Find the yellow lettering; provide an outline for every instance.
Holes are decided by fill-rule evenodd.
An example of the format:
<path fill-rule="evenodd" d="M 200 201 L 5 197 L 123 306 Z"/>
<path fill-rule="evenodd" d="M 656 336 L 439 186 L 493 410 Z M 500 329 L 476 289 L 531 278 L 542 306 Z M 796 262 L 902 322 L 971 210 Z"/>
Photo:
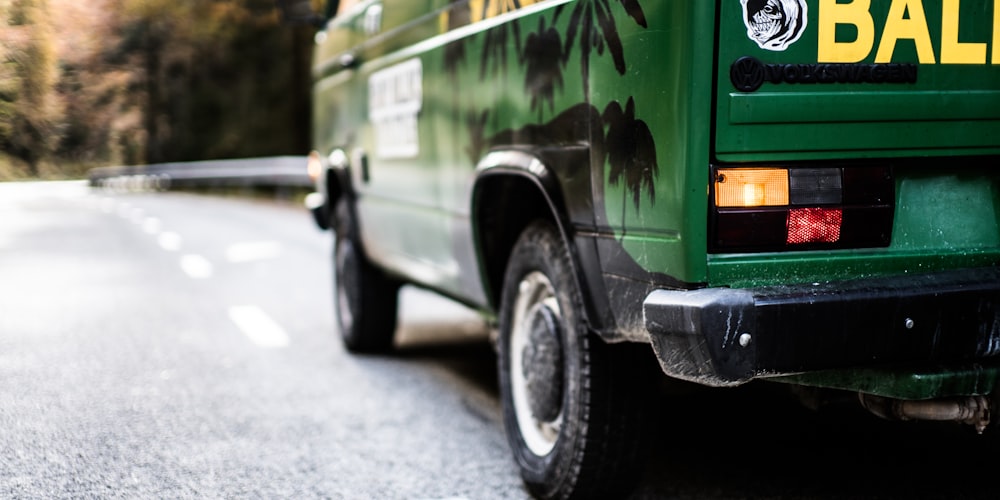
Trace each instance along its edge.
<path fill-rule="evenodd" d="M 474 23 L 498 16 L 505 13 L 511 12 L 523 7 L 537 3 L 542 0 L 520 0 L 520 2 L 513 0 L 469 0 L 469 5 L 471 22 Z"/>
<path fill-rule="evenodd" d="M 942 42 L 940 58 L 942 64 L 985 64 L 987 47 L 985 43 L 959 42 L 959 34 L 960 0 L 943 0 L 942 25 Z"/>
<path fill-rule="evenodd" d="M 1000 65 L 1000 2 L 994 1 L 993 35 L 992 44 L 992 63 L 995 65 Z"/>
<path fill-rule="evenodd" d="M 818 62 L 825 63 L 853 63 L 861 61 L 868 57 L 874 44 L 875 34 L 874 22 L 870 12 L 871 0 L 856 0 L 850 3 L 842 4 L 834 0 L 820 0 L 819 6 L 820 10 L 818 30 Z M 852 25 L 856 27 L 857 35 L 855 41 L 845 42 L 836 42 L 837 25 Z"/>
<path fill-rule="evenodd" d="M 469 0 L 470 17 L 471 23 L 475 23 L 483 20 L 485 15 L 484 6 L 486 0 Z"/>
<path fill-rule="evenodd" d="M 919 64 L 935 64 L 935 56 L 923 7 L 922 0 L 894 0 L 891 5 L 886 24 L 875 58 L 876 63 L 891 63 L 896 44 L 901 39 L 913 40 L 916 46 Z"/>
<path fill-rule="evenodd" d="M 480 22 L 537 3 L 544 0 L 506 0 L 468 0 L 467 9 L 463 10 L 450 8 L 442 11 L 438 18 L 439 33 L 444 33 L 457 27 Z"/>
<path fill-rule="evenodd" d="M 496 17 L 501 13 L 504 6 L 502 2 L 498 1 L 489 1 L 488 4 L 486 17 L 489 18 Z"/>

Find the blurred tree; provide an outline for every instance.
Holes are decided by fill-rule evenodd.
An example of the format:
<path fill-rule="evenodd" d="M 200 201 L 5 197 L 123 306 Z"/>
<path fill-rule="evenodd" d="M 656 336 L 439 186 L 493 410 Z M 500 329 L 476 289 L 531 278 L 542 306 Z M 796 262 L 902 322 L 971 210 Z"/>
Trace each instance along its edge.
<path fill-rule="evenodd" d="M 5 146 L 13 129 L 12 123 L 15 112 L 14 102 L 17 96 L 17 82 L 13 60 L 8 54 L 11 50 L 11 41 L 8 34 L 9 28 L 4 24 L 0 24 L 0 61 L 0 146 Z M 0 10 L 0 18 L 6 17 L 7 5 L 1 5 Z"/>
<path fill-rule="evenodd" d="M 27 163 L 30 175 L 37 175 L 39 162 L 51 149 L 58 137 L 57 123 L 61 112 L 59 96 L 56 92 L 58 77 L 53 31 L 48 16 L 48 4 L 46 0 L 11 0 L 0 5 L 5 23 L 1 26 L 3 43 L 0 76 L 0 146 L 11 155 Z"/>
<path fill-rule="evenodd" d="M 76 163 L 90 164 L 99 163 L 130 164 L 144 161 L 143 146 L 145 141 L 141 109 L 132 97 L 131 83 L 133 70 L 128 64 L 111 64 L 107 56 L 108 46 L 117 46 L 119 39 L 118 28 L 113 24 L 120 2 L 113 0 L 90 0 L 83 2 L 72 0 L 50 0 L 53 25 L 62 27 L 58 41 L 61 75 L 58 90 L 64 101 L 62 132 L 56 151 L 57 157 Z"/>
<path fill-rule="evenodd" d="M 273 0 L 122 0 L 119 44 L 112 53 L 112 60 L 128 61 L 134 69 L 132 85 L 138 91 L 134 97 L 142 100 L 143 124 L 146 136 L 145 161 L 150 162 L 253 156 L 306 152 L 308 137 L 308 81 L 307 44 L 302 43 L 303 31 L 280 25 Z"/>
<path fill-rule="evenodd" d="M 38 162 L 44 158 L 51 164 L 141 163 L 306 153 L 309 146 L 309 68 L 313 27 L 282 25 L 273 0 L 0 0 L 0 150 L 25 162 L 36 174 Z"/>

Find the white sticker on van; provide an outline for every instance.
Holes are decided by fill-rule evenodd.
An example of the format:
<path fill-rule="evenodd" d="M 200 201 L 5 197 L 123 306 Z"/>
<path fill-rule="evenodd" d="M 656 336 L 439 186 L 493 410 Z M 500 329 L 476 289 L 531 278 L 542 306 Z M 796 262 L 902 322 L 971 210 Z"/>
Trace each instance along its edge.
<path fill-rule="evenodd" d="M 418 117 L 422 107 L 422 65 L 420 59 L 412 59 L 408 61 L 374 72 L 369 79 L 369 118 L 374 128 L 376 156 L 382 158 L 411 158 L 419 155 Z"/>
<path fill-rule="evenodd" d="M 740 0 L 743 7 L 743 15 L 748 37 L 757 43 L 760 48 L 773 51 L 783 51 L 799 39 L 807 25 L 808 11 L 806 0 Z"/>

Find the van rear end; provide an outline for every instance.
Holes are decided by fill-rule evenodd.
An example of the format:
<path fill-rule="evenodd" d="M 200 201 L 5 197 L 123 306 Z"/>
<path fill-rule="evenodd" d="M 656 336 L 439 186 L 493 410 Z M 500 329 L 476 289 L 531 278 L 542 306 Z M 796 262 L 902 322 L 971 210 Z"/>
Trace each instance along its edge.
<path fill-rule="evenodd" d="M 645 302 L 645 319 L 659 354 L 677 349 L 678 339 L 696 335 L 705 340 L 697 349 L 712 362 L 676 375 L 722 385 L 762 377 L 909 400 L 986 395 L 994 389 L 1000 352 L 1000 10 L 993 2 L 896 0 L 746 0 L 720 2 L 718 16 L 714 135 L 709 197 L 707 288 L 695 292 L 656 291 Z"/>

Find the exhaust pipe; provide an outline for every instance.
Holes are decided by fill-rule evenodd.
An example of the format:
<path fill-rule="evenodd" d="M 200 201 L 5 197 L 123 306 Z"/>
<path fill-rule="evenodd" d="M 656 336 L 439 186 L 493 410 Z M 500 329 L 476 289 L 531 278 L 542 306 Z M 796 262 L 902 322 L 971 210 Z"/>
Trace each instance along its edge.
<path fill-rule="evenodd" d="M 872 413 L 884 419 L 905 421 L 912 420 L 951 421 L 974 426 L 981 435 L 990 423 L 992 410 L 990 400 L 984 396 L 973 396 L 958 398 L 931 400 L 901 400 L 868 394 L 859 393 L 860 402 L 863 407 Z"/>

